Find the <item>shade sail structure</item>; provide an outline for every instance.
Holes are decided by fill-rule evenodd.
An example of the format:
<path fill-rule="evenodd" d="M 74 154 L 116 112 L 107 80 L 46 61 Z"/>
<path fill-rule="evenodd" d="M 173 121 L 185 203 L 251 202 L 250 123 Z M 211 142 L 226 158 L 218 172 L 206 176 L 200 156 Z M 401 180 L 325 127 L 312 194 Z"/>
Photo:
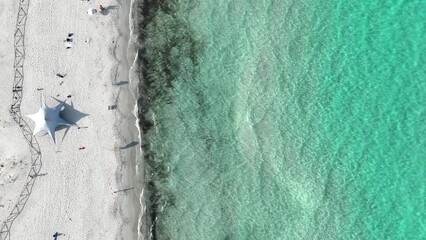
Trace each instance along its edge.
<path fill-rule="evenodd" d="M 63 125 L 67 126 L 71 126 L 71 124 L 70 124 L 60 117 L 59 114 L 61 110 L 64 105 L 64 102 L 62 102 L 55 107 L 54 108 L 50 108 L 46 106 L 44 102 L 42 102 L 42 105 L 39 110 L 35 113 L 30 115 L 25 115 L 34 121 L 35 125 L 33 135 L 37 134 L 38 132 L 45 131 L 50 135 L 51 139 L 55 142 L 55 129 L 59 126 Z"/>

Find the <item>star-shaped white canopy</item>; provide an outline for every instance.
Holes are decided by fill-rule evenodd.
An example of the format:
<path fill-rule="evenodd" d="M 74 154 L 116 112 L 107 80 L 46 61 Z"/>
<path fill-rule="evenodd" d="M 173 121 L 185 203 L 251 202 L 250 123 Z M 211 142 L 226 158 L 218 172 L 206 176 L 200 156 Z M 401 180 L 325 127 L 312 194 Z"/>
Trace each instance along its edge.
<path fill-rule="evenodd" d="M 60 112 L 64 104 L 64 102 L 60 103 L 56 107 L 52 108 L 47 107 L 43 101 L 42 105 L 38 111 L 39 112 L 29 115 L 25 115 L 30 118 L 34 121 L 36 126 L 35 126 L 33 134 L 34 135 L 41 131 L 46 131 L 50 136 L 55 143 L 55 136 L 54 134 L 57 127 L 62 125 L 71 126 L 71 125 L 59 116 L 59 112 Z"/>

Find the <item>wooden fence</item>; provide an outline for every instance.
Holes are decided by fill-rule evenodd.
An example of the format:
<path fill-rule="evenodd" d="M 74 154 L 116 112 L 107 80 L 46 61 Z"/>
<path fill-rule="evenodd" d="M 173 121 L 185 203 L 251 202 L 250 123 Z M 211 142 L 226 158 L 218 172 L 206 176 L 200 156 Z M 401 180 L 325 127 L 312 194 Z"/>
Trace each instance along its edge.
<path fill-rule="evenodd" d="M 14 67 L 13 94 L 12 103 L 10 107 L 10 113 L 13 119 L 19 126 L 23 135 L 29 146 L 30 152 L 31 168 L 26 180 L 26 183 L 23 188 L 17 202 L 9 215 L 2 224 L 0 230 L 0 240 L 10 240 L 10 230 L 14 221 L 23 210 L 31 194 L 35 182 L 40 172 L 42 165 L 40 148 L 36 138 L 32 133 L 32 130 L 27 123 L 22 117 L 20 109 L 22 98 L 22 93 L 24 89 L 23 83 L 24 79 L 25 40 L 25 27 L 27 19 L 27 15 L 29 6 L 29 0 L 20 0 L 15 32 L 14 37 L 15 50 Z"/>

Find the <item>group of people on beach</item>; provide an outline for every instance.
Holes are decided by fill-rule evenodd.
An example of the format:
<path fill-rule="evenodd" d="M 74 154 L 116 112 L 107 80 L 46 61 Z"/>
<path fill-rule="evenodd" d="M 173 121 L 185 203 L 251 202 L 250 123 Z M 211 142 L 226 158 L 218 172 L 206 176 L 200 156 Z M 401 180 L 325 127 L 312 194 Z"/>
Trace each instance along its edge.
<path fill-rule="evenodd" d="M 98 10 L 93 8 L 91 8 L 88 10 L 89 14 L 94 14 L 98 12 Z M 104 7 L 105 6 L 99 5 L 99 12 L 104 12 L 102 11 L 108 10 Z"/>

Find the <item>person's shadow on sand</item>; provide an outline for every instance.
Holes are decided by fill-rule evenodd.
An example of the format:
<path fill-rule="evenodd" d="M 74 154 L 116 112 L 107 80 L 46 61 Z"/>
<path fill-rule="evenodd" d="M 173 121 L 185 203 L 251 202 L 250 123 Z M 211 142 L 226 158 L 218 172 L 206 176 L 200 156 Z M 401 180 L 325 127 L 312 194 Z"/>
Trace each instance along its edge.
<path fill-rule="evenodd" d="M 124 85 L 130 83 L 127 81 L 120 81 L 116 83 L 114 83 L 111 85 L 118 86 Z"/>
<path fill-rule="evenodd" d="M 63 235 L 64 237 L 65 235 L 66 234 L 57 232 L 53 235 L 54 239 L 54 240 L 58 240 L 58 237 Z"/>
<path fill-rule="evenodd" d="M 118 9 L 118 6 L 114 5 L 110 6 L 105 7 L 102 11 L 99 12 L 103 15 L 108 15 L 110 11 L 117 9 Z"/>
<path fill-rule="evenodd" d="M 130 148 L 139 144 L 139 142 L 133 141 L 123 146 L 119 147 L 119 149 L 126 149 Z"/>

